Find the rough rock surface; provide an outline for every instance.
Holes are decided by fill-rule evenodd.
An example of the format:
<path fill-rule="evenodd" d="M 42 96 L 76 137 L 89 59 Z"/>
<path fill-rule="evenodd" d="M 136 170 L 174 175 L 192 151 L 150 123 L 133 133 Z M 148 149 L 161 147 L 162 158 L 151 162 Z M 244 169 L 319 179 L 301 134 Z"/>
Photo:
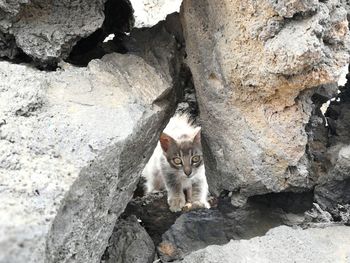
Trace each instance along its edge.
<path fill-rule="evenodd" d="M 193 76 L 199 104 L 200 116 L 203 129 L 203 140 L 208 181 L 211 191 L 217 194 L 223 190 L 233 191 L 232 202 L 236 205 L 244 204 L 248 196 L 269 192 L 298 191 L 312 188 L 315 182 L 309 179 L 308 162 L 305 152 L 307 137 L 305 128 L 311 114 L 311 100 L 312 90 L 306 90 L 327 83 L 336 82 L 342 68 L 348 61 L 349 35 L 345 9 L 336 1 L 269 1 L 265 0 L 253 1 L 223 1 L 219 3 L 207 0 L 200 1 L 186 0 L 182 4 L 181 15 L 186 43 L 187 57 Z"/>
<path fill-rule="evenodd" d="M 191 72 L 187 65 L 183 63 L 186 56 L 185 50 L 185 46 L 181 24 L 178 13 L 174 13 L 167 16 L 165 21 L 160 22 L 151 28 L 136 28 L 131 31 L 130 36 L 124 39 L 123 44 L 127 53 L 135 54 L 142 57 L 150 64 L 157 68 L 160 73 L 171 82 L 173 82 L 173 85 L 179 87 L 183 94 L 183 100 L 179 103 L 176 111 L 181 113 L 185 112 L 190 114 L 194 120 L 198 115 L 198 106 Z"/>
<path fill-rule="evenodd" d="M 348 21 L 350 21 L 350 2 L 347 0 L 341 0 L 342 5 L 343 5 L 347 12 Z"/>
<path fill-rule="evenodd" d="M 64 64 L 61 69 L 54 72 L 42 72 L 25 65 L 17 65 L 6 62 L 0 62 L 0 212 L 1 216 L 0 229 L 0 262 L 50 262 L 98 262 L 105 249 L 117 218 L 133 195 L 142 168 L 155 146 L 160 131 L 165 125 L 176 97 L 171 90 L 171 85 L 151 66 L 141 58 L 131 55 L 109 54 L 102 59 L 90 62 L 87 68 L 79 68 Z"/>
<path fill-rule="evenodd" d="M 106 253 L 105 252 L 106 258 L 101 262 L 112 263 L 152 263 L 154 259 L 155 255 L 155 247 L 153 241 L 143 227 L 139 223 L 135 216 L 131 216 L 126 219 L 120 219 L 117 223 L 114 228 L 113 233 L 109 241 L 109 246 Z"/>
<path fill-rule="evenodd" d="M 264 211 L 252 208 L 247 208 L 234 211 L 228 214 L 223 213 L 216 209 L 205 211 L 207 210 L 192 211 L 181 215 L 170 228 L 170 229 L 163 234 L 162 241 L 158 247 L 158 252 L 163 262 L 169 262 L 180 259 L 192 252 L 206 247 L 210 245 L 222 245 L 227 243 L 232 239 L 250 238 L 259 235 L 265 234 L 270 228 L 278 226 L 284 223 L 280 214 L 268 210 Z"/>
<path fill-rule="evenodd" d="M 156 245 L 160 243 L 161 239 L 161 235 L 169 229 L 174 223 L 176 219 L 180 214 L 179 212 L 175 213 L 171 212 L 168 205 L 166 195 L 164 192 L 154 193 L 154 194 L 141 197 L 137 197 L 132 200 L 127 206 L 124 213 L 121 217 L 126 218 L 132 215 L 134 215 L 141 220 L 143 225 L 153 240 Z"/>
<path fill-rule="evenodd" d="M 314 174 L 314 179 L 317 180 L 320 175 L 324 173 L 327 168 L 331 166 L 329 158 L 327 158 L 327 148 L 329 145 L 330 126 L 328 125 L 331 120 L 327 121 L 322 111 L 325 111 L 324 107 L 333 98 L 337 96 L 338 90 L 338 86 L 335 82 L 334 84 L 324 85 L 318 87 L 312 97 L 312 101 L 314 106 L 312 112 L 309 122 L 306 127 L 306 131 L 308 135 L 308 143 L 307 152 L 311 160 L 311 165 L 309 171 L 311 175 Z"/>
<path fill-rule="evenodd" d="M 229 196 L 222 196 L 218 199 L 210 199 L 212 209 L 195 210 L 173 213 L 169 210 L 165 192 L 135 197 L 128 205 L 121 217 L 126 219 L 131 215 L 135 215 L 140 221 L 151 237 L 157 247 L 158 254 L 163 263 L 180 259 L 192 252 L 210 245 L 217 244 L 224 244 L 228 242 L 232 239 L 246 239 L 263 235 L 270 229 L 283 224 L 309 226 L 321 218 L 317 215 L 310 214 L 306 222 L 304 212 L 312 208 L 313 195 L 312 192 L 304 193 L 278 193 L 252 197 L 248 201 L 244 207 L 236 208 L 231 205 Z M 138 194 L 143 191 L 137 191 Z"/>
<path fill-rule="evenodd" d="M 103 26 L 114 32 L 118 29 L 123 29 L 130 28 L 132 21 L 132 14 L 122 7 L 126 4 L 130 6 L 129 0 L 114 1 L 117 5 L 112 5 L 113 9 L 110 8 L 105 21 L 105 16 L 104 11 L 106 0 L 80 1 L 67 1 L 55 0 L 51 1 L 41 0 L 35 1 L 19 0 L 0 2 L 0 57 L 4 56 L 12 58 L 17 54 L 18 48 L 28 55 L 42 63 L 53 63 L 59 58 L 66 58 L 74 45 L 81 39 L 90 35 Z M 110 27 L 109 16 L 112 16 L 115 21 L 121 22 L 117 27 Z M 123 19 L 125 15 L 129 18 Z"/>
<path fill-rule="evenodd" d="M 181 64 L 183 60 L 185 51 L 184 50 L 184 42 L 180 20 L 178 14 L 175 13 L 167 16 L 165 21 L 160 22 L 151 28 L 135 28 L 130 33 L 130 37 L 125 38 L 123 42 L 126 52 L 139 56 L 145 59 L 149 64 L 154 66 L 169 82 L 179 82 L 181 78 L 180 72 Z M 173 83 L 177 86 L 179 84 Z"/>
<path fill-rule="evenodd" d="M 330 104 L 325 115 L 326 115 L 328 126 L 322 129 L 323 125 L 315 125 L 311 131 L 311 138 L 310 142 L 311 146 L 318 145 L 322 145 L 322 147 L 313 147 L 314 157 L 313 167 L 318 167 L 314 172 L 320 174 L 315 189 L 315 198 L 321 208 L 330 212 L 335 220 L 346 223 L 350 223 L 349 209 L 350 201 L 350 135 L 349 131 L 350 127 L 350 90 L 348 82 L 345 87 L 341 87 L 340 92 Z"/>
<path fill-rule="evenodd" d="M 125 49 L 125 52 L 137 55 L 142 57 L 150 64 L 157 68 L 160 73 L 171 82 L 173 82 L 173 86 L 178 86 L 183 93 L 183 100 L 179 103 L 176 111 L 190 113 L 194 120 L 198 115 L 198 106 L 195 93 L 191 71 L 189 70 L 188 66 L 183 63 L 185 56 L 185 46 L 182 29 L 178 13 L 174 13 L 167 16 L 165 21 L 160 22 L 151 28 L 136 28 L 132 30 L 129 37 L 125 37 L 122 43 Z"/>
<path fill-rule="evenodd" d="M 330 227 L 322 229 L 317 228 L 304 230 L 291 228 L 284 226 L 280 226 L 269 231 L 265 236 L 253 238 L 249 240 L 234 240 L 223 246 L 210 246 L 204 249 L 194 252 L 188 256 L 181 262 L 186 263 L 203 263 L 226 262 L 248 263 L 259 262 L 273 263 L 282 261 L 288 263 L 302 262 L 313 263 L 322 262 L 326 263 L 341 262 L 350 262 L 350 227 L 340 226 Z"/>
<path fill-rule="evenodd" d="M 304 221 L 304 217 L 303 212 L 311 208 L 312 200 L 312 193 L 301 194 L 287 193 L 280 194 L 270 194 L 263 196 L 257 196 L 249 200 L 245 206 L 238 208 L 234 208 L 230 203 L 229 198 L 220 199 L 217 208 L 206 210 L 201 210 L 185 213 L 178 217 L 175 222 L 162 236 L 162 241 L 158 246 L 158 253 L 163 262 L 168 262 L 180 259 L 192 252 L 206 247 L 210 245 L 220 245 L 228 243 L 230 240 L 247 239 L 257 236 L 263 236 L 269 229 L 282 225 L 301 225 Z"/>
<path fill-rule="evenodd" d="M 329 211 L 334 215 L 337 215 L 338 204 L 343 205 L 350 204 L 350 145 L 342 147 L 334 153 L 332 153 L 336 155 L 332 157 L 336 160 L 334 166 L 324 175 L 320 177 L 315 188 L 315 195 L 316 201 L 320 204 L 323 209 L 327 209 Z"/>

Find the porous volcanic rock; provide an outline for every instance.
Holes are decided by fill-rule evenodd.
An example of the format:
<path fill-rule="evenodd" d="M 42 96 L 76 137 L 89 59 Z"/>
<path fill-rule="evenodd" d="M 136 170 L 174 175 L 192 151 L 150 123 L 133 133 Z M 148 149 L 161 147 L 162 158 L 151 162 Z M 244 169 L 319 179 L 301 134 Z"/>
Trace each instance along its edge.
<path fill-rule="evenodd" d="M 238 206 L 244 204 L 249 196 L 271 192 L 290 191 L 301 191 L 312 188 L 315 184 L 315 180 L 310 180 L 309 163 L 306 153 L 307 135 L 305 129 L 312 111 L 312 88 L 324 84 L 336 82 L 343 67 L 349 62 L 349 39 L 347 13 L 338 1 L 270 1 L 266 0 L 252 1 L 224 1 L 218 2 L 206 0 L 184 0 L 181 10 L 181 16 L 186 44 L 187 60 L 193 75 L 199 106 L 208 182 L 212 193 L 218 194 L 224 190 L 233 191 L 232 203 Z"/>
<path fill-rule="evenodd" d="M 108 32 L 123 31 L 129 31 L 133 21 L 131 3 L 127 0 L 117 0 L 69 1 L 54 0 L 52 1 L 39 0 L 35 1 L 21 0 L 12 0 L 0 4 L 0 56 L 12 58 L 18 53 L 19 49 L 43 65 L 55 63 L 61 58 L 66 58 L 75 44 L 82 38 L 87 37 L 99 29 L 103 27 L 103 30 L 98 34 L 103 38 Z"/>
<path fill-rule="evenodd" d="M 62 64 L 60 69 L 54 72 L 43 72 L 26 65 L 17 65 L 6 62 L 0 62 L 0 210 L 1 217 L 0 228 L 0 262 L 36 262 L 98 262 L 106 248 L 116 220 L 131 199 L 142 169 L 154 149 L 158 137 L 175 107 L 175 94 L 170 83 L 142 58 L 131 55 L 109 54 L 98 60 L 92 60 L 86 68 L 75 67 L 68 64 Z"/>
<path fill-rule="evenodd" d="M 202 263 L 225 262 L 249 263 L 258 262 L 263 262 L 270 263 L 283 261 L 287 263 L 302 262 L 308 262 L 313 263 L 322 262 L 326 263 L 339 262 L 348 262 L 350 258 L 350 227 L 342 226 L 327 227 L 323 229 L 319 228 L 313 228 L 304 230 L 291 228 L 286 226 L 280 226 L 269 231 L 265 236 L 253 238 L 249 240 L 233 240 L 228 244 L 221 246 L 214 245 L 195 252 L 189 255 L 181 262 L 186 263 Z"/>

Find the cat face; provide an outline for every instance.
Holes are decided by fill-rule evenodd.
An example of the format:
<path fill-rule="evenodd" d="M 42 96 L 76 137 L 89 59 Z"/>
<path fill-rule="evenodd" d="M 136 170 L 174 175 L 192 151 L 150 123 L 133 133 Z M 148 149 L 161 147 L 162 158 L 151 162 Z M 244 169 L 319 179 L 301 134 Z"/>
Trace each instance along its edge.
<path fill-rule="evenodd" d="M 184 175 L 190 178 L 195 174 L 197 169 L 203 164 L 202 149 L 201 144 L 200 129 L 201 128 L 197 127 L 193 136 L 184 135 L 183 137 L 178 140 L 173 139 L 172 137 L 164 133 L 161 134 L 160 139 L 160 143 L 164 154 L 170 166 L 175 169 L 179 171 L 183 171 Z"/>

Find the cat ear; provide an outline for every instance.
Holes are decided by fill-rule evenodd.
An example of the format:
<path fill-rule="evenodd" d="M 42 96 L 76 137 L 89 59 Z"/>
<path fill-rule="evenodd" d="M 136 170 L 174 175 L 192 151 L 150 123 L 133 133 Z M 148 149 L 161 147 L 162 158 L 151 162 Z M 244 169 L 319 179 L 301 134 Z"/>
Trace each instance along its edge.
<path fill-rule="evenodd" d="M 165 133 L 161 133 L 160 138 L 159 140 L 162 148 L 164 152 L 167 152 L 169 149 L 171 145 L 175 143 L 175 140 L 171 137 Z"/>
<path fill-rule="evenodd" d="M 202 143 L 201 142 L 201 127 L 196 127 L 195 130 L 193 139 L 193 143 L 198 144 Z"/>

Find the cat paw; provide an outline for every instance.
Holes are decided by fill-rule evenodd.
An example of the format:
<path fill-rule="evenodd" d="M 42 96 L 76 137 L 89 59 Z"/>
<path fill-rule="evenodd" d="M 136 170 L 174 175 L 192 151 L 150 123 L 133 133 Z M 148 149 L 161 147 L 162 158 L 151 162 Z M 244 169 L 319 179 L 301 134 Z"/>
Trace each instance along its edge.
<path fill-rule="evenodd" d="M 186 203 L 184 207 L 183 206 L 182 211 L 187 212 L 191 210 L 192 210 L 192 203 Z"/>
<path fill-rule="evenodd" d="M 177 197 L 175 198 L 170 198 L 168 202 L 170 211 L 174 212 L 178 212 L 182 210 L 182 209 L 185 205 L 186 201 L 185 203 L 185 198 L 183 197 Z"/>
<path fill-rule="evenodd" d="M 206 208 L 208 209 L 210 208 L 210 204 L 206 201 L 194 201 L 192 204 L 192 209 Z"/>

